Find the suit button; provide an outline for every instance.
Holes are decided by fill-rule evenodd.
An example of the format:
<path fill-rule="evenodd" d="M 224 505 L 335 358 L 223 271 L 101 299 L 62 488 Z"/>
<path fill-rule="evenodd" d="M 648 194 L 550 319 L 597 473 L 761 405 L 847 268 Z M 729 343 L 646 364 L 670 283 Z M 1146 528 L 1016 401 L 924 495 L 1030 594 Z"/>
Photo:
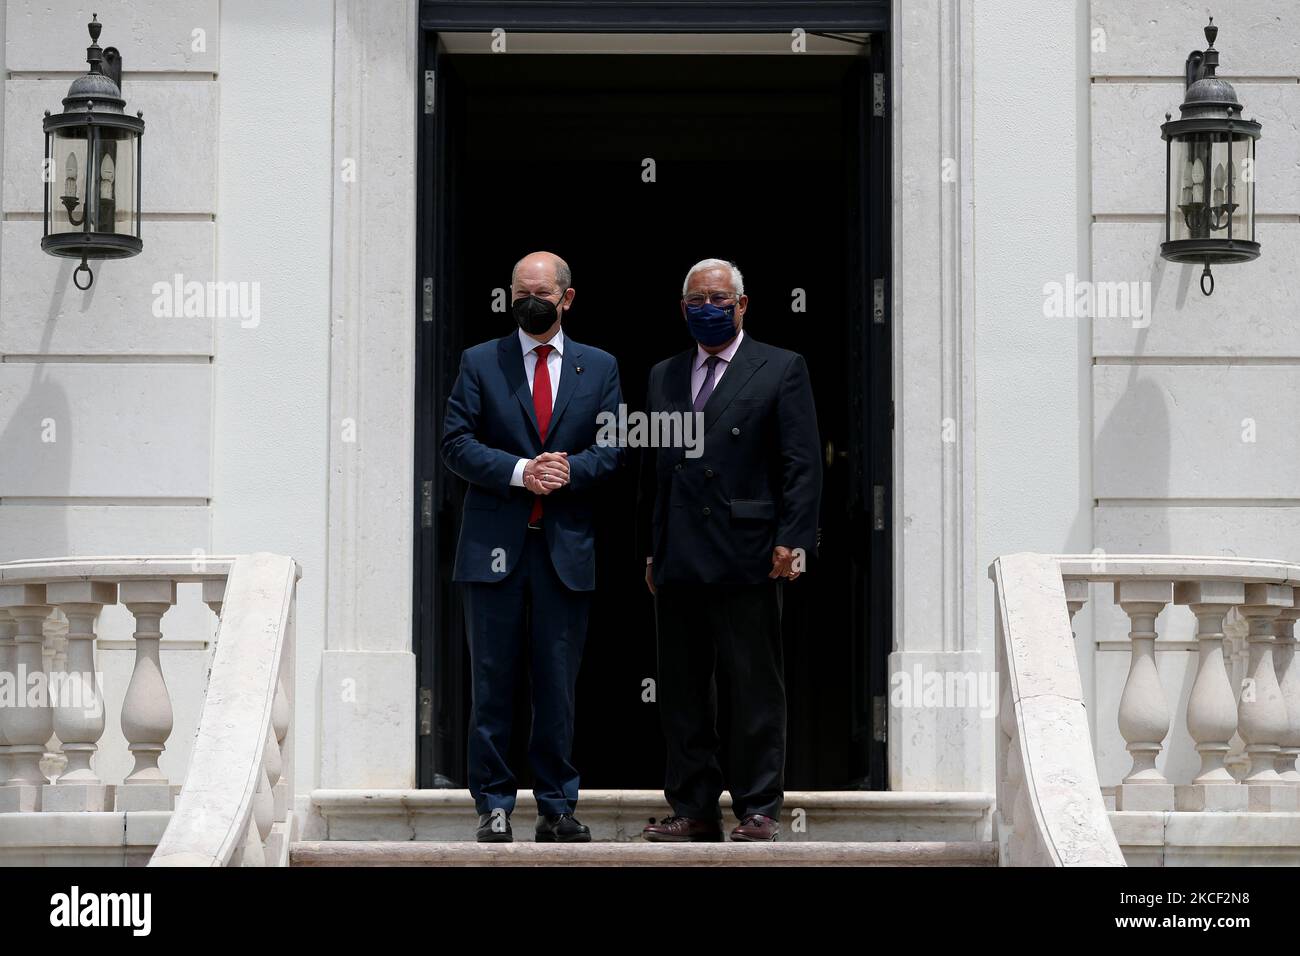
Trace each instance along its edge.
<path fill-rule="evenodd" d="M 731 432 L 732 436 L 737 436 L 741 433 L 739 427 L 732 427 Z"/>
<path fill-rule="evenodd" d="M 702 514 L 707 517 L 711 514 L 711 510 L 707 505 L 702 510 Z"/>
<path fill-rule="evenodd" d="M 679 462 L 674 465 L 674 470 L 679 471 L 683 470 L 682 469 L 683 465 Z"/>
<path fill-rule="evenodd" d="M 706 468 L 704 474 L 706 478 L 710 478 L 714 477 L 714 472 L 710 469 Z"/>

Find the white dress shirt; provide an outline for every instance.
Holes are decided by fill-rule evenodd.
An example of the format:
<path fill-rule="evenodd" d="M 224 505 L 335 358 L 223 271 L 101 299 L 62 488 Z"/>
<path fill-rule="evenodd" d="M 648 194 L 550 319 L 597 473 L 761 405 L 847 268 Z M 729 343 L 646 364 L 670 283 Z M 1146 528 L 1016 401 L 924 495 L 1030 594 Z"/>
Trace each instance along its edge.
<path fill-rule="evenodd" d="M 540 345 L 551 345 L 552 349 L 547 356 L 547 369 L 550 377 L 551 403 L 553 409 L 557 397 L 562 365 L 564 340 L 562 328 L 557 330 L 554 336 L 546 342 L 539 342 L 519 329 L 518 334 L 522 349 L 526 381 L 531 395 L 538 357 L 535 350 Z M 511 478 L 511 486 L 524 487 L 523 475 L 525 466 L 531 459 L 519 458 Z"/>

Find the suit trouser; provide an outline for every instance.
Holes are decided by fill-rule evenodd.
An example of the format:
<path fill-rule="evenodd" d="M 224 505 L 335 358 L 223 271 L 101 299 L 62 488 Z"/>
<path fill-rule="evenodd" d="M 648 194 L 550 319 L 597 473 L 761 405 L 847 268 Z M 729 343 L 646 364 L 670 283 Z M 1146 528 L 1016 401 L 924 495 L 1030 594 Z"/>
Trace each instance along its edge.
<path fill-rule="evenodd" d="M 771 581 L 758 584 L 661 585 L 656 596 L 658 675 L 657 696 L 667 748 L 665 794 L 676 815 L 708 820 L 720 818 L 718 799 L 723 788 L 723 774 L 718 755 L 717 717 L 720 698 L 727 705 L 730 722 L 727 781 L 738 820 L 752 812 L 778 818 L 783 803 L 786 715 L 780 623 L 780 585 Z"/>
<path fill-rule="evenodd" d="M 586 635 L 590 592 L 573 591 L 563 584 L 553 567 L 543 531 L 527 531 L 522 555 L 512 572 L 501 582 L 464 584 L 464 599 L 472 678 L 472 704 L 468 745 L 468 783 L 480 815 L 498 809 L 513 812 L 518 782 L 507 764 L 518 678 L 526 671 L 531 680 L 532 722 L 528 753 L 539 814 L 574 813 L 579 791 L 579 776 L 571 761 L 574 721 L 575 686 Z"/>

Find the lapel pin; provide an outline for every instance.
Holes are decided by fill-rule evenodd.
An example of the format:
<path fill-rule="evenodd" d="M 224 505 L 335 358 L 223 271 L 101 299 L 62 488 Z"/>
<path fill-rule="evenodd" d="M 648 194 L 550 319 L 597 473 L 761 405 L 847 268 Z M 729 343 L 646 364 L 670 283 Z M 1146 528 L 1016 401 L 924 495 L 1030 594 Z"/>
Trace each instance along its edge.
<path fill-rule="evenodd" d="M 575 366 L 575 373 L 580 375 L 583 371 L 583 367 L 579 366 Z"/>

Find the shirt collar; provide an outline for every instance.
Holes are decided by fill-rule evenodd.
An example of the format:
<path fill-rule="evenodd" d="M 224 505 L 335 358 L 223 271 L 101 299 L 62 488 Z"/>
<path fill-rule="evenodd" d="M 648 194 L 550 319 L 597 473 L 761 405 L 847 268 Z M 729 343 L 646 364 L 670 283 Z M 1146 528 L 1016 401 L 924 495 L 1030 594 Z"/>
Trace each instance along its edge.
<path fill-rule="evenodd" d="M 563 331 L 561 326 L 556 332 L 546 343 L 540 343 L 520 329 L 517 330 L 522 350 L 525 355 L 535 349 L 538 345 L 545 344 L 552 346 L 558 354 L 563 355 L 564 343 Z"/>
<path fill-rule="evenodd" d="M 729 364 L 738 349 L 743 338 L 744 332 L 742 327 L 727 348 L 715 354 L 724 362 Z M 697 344 L 696 370 L 704 366 L 710 354 Z"/>

